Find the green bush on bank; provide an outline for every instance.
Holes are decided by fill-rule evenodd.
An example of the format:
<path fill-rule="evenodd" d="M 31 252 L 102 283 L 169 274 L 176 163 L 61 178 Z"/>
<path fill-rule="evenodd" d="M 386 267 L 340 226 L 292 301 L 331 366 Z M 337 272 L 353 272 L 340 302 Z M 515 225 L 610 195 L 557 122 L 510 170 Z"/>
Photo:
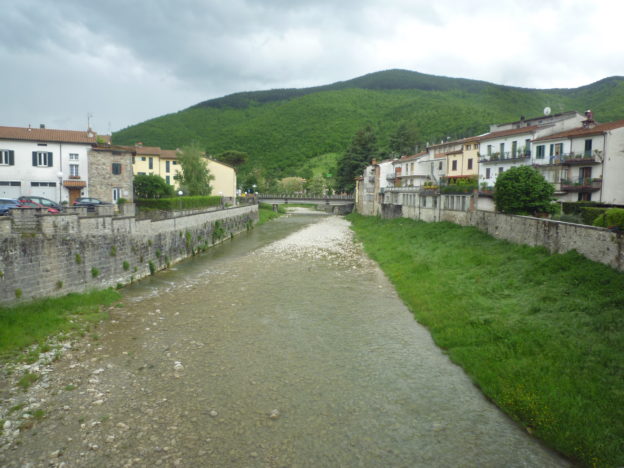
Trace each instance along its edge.
<path fill-rule="evenodd" d="M 624 209 L 618 208 L 610 208 L 605 211 L 601 214 L 594 220 L 593 225 L 596 226 L 614 228 L 621 230 L 624 230 Z"/>
<path fill-rule="evenodd" d="M 446 351 L 451 359 L 462 367 L 487 396 L 529 431 L 563 453 L 589 466 L 624 466 L 624 408 L 621 404 L 624 394 L 624 275 L 604 265 L 589 261 L 575 252 L 550 256 L 545 249 L 511 244 L 491 237 L 477 230 L 448 223 L 425 223 L 406 219 L 386 220 L 349 214 L 354 230 L 370 256 L 378 262 L 418 321 L 428 327 L 437 345 Z"/>
<path fill-rule="evenodd" d="M 152 199 L 140 199 L 136 200 L 136 205 L 141 209 L 148 209 L 167 211 L 207 208 L 216 206 L 220 206 L 222 199 L 220 196 L 182 196 L 181 197 Z"/>

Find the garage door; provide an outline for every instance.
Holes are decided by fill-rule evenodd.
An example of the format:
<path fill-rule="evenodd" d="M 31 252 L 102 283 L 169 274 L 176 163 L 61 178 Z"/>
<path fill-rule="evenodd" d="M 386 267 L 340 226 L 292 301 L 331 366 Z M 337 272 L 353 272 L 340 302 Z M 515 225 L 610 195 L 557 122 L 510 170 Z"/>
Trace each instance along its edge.
<path fill-rule="evenodd" d="M 59 195 L 59 191 L 56 183 L 52 182 L 31 182 L 30 187 L 29 193 L 23 193 L 23 195 L 39 196 L 47 198 L 53 200 L 58 200 Z"/>
<path fill-rule="evenodd" d="M 0 181 L 0 198 L 18 198 L 21 194 L 21 182 Z"/>

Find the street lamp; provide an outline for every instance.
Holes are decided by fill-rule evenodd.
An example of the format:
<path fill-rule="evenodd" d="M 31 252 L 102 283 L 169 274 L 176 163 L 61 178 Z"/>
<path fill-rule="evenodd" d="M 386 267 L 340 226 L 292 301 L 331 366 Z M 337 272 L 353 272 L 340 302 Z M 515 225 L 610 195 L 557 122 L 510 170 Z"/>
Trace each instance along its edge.
<path fill-rule="evenodd" d="M 222 193 L 220 190 L 219 194 L 220 198 L 221 209 L 225 208 L 224 207 L 223 191 Z"/>
<path fill-rule="evenodd" d="M 180 212 L 182 209 L 182 202 L 180 198 L 179 200 L 179 204 L 178 202 L 179 208 Z M 183 193 L 182 189 L 181 191 L 180 189 L 178 192 L 179 197 L 182 197 Z"/>
<path fill-rule="evenodd" d="M 57 176 L 59 180 L 59 204 L 62 204 L 62 184 L 63 174 L 60 170 L 57 174 Z"/>

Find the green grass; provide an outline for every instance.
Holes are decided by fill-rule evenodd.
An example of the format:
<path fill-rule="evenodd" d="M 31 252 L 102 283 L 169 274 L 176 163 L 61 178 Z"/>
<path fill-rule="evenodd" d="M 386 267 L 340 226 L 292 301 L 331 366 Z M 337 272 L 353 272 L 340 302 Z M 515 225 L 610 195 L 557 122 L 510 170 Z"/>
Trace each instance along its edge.
<path fill-rule="evenodd" d="M 448 223 L 427 223 L 404 219 L 385 221 L 377 218 L 348 215 L 369 256 L 378 262 L 418 321 L 427 326 L 438 346 L 445 350 L 453 361 L 460 365 L 489 398 L 532 433 L 571 458 L 589 466 L 624 466 L 624 303 L 624 275 L 604 265 L 590 261 L 575 252 L 550 256 L 545 249 L 516 245 L 497 240 L 477 230 Z"/>
<path fill-rule="evenodd" d="M 49 336 L 64 332 L 70 332 L 83 330 L 105 318 L 108 314 L 101 311 L 101 305 L 109 305 L 119 299 L 120 294 L 111 289 L 81 294 L 69 294 L 63 297 L 39 300 L 10 307 L 0 307 L 0 359 L 6 359 L 16 355 L 26 347 L 36 343 L 41 345 L 37 351 L 42 351 L 49 348 L 44 342 Z"/>
<path fill-rule="evenodd" d="M 258 211 L 259 213 L 259 220 L 257 224 L 258 226 L 266 222 L 279 217 L 286 213 L 285 209 L 282 205 L 278 205 L 278 212 L 274 212 L 271 205 L 260 202 Z"/>

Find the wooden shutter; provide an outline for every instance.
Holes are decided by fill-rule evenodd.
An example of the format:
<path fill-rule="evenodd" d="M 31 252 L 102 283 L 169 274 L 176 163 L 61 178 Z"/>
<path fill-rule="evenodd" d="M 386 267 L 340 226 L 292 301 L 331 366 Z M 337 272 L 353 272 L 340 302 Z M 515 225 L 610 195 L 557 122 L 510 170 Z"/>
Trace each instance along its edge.
<path fill-rule="evenodd" d="M 53 165 L 53 153 L 49 151 L 47 155 L 48 157 L 47 163 L 48 167 L 52 167 Z"/>
<path fill-rule="evenodd" d="M 37 153 L 38 152 L 34 151 L 32 153 L 32 164 L 33 166 L 37 166 Z"/>

